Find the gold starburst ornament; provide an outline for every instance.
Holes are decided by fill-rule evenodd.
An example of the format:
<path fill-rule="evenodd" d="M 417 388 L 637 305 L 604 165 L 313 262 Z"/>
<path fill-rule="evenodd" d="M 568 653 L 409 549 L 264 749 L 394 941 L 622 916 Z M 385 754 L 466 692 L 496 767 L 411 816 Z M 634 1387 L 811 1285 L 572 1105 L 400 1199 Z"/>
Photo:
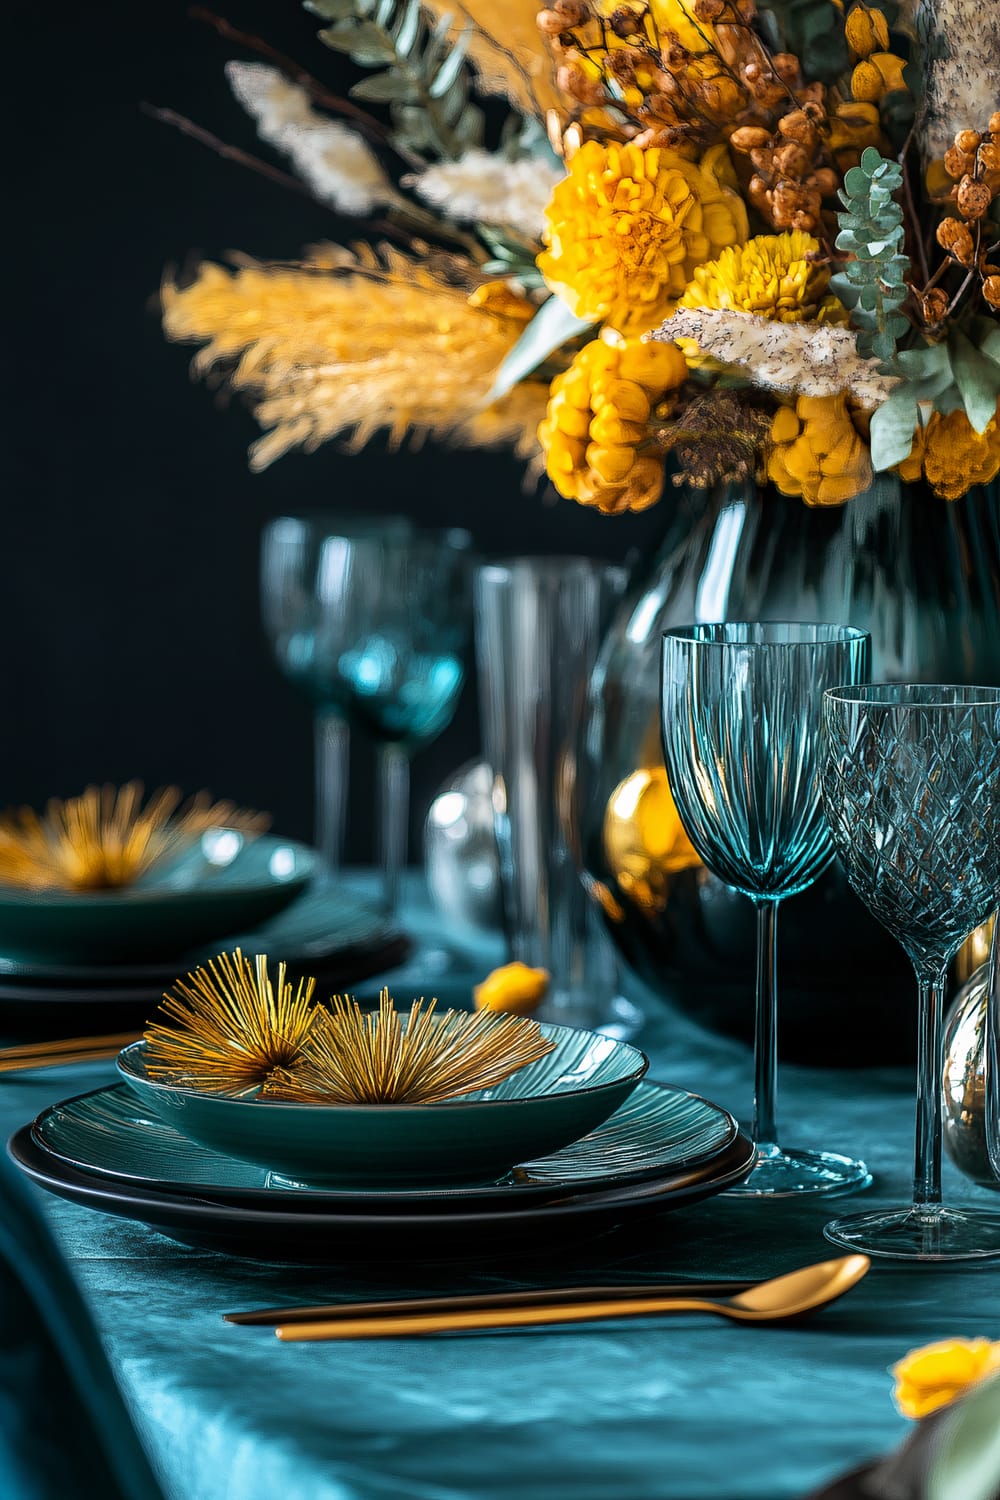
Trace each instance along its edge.
<path fill-rule="evenodd" d="M 88 787 L 82 795 L 65 800 L 51 799 L 42 815 L 30 808 L 12 809 L 0 816 L 0 883 L 34 891 L 55 890 L 83 892 L 119 889 L 131 885 L 167 860 L 179 854 L 210 828 L 228 827 L 251 838 L 265 831 L 270 821 L 264 814 L 238 809 L 232 802 L 214 802 L 202 791 L 178 812 L 182 793 L 173 786 L 155 792 L 143 808 L 143 786 L 135 780 L 117 789 L 109 785 Z"/>

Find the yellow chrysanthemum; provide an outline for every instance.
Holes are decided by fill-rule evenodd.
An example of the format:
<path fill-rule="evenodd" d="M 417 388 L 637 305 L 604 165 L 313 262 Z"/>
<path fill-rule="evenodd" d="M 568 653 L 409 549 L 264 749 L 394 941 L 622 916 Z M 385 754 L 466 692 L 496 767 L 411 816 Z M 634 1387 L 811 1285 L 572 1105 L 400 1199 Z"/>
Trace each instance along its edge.
<path fill-rule="evenodd" d="M 714 148 L 700 163 L 690 162 L 671 150 L 589 140 L 572 156 L 567 177 L 557 185 L 547 212 L 546 248 L 537 260 L 545 280 L 579 318 L 608 323 L 622 333 L 648 330 L 666 317 L 700 264 L 748 237 L 746 210 L 738 194 L 725 183 L 732 170 L 724 148 Z"/>
<path fill-rule="evenodd" d="M 991 482 L 1000 471 L 1000 423 L 997 418 L 990 422 L 983 434 L 976 433 L 962 408 L 944 415 L 934 410 L 927 425 L 918 428 L 910 455 L 897 469 L 906 482 L 914 482 L 923 477 L 940 497 L 950 500 L 960 499 L 972 487 Z"/>
<path fill-rule="evenodd" d="M 569 369 L 553 381 L 545 420 L 537 428 L 549 476 L 560 495 L 611 514 L 648 508 L 660 498 L 664 479 L 662 456 L 644 454 L 640 447 L 647 437 L 649 419 L 666 395 L 685 379 L 688 367 L 679 350 L 671 344 L 616 340 L 611 336 L 592 341 L 577 355 Z"/>
<path fill-rule="evenodd" d="M 519 452 L 529 452 L 544 403 L 544 386 L 535 381 L 482 411 L 498 367 L 536 308 L 499 282 L 473 293 L 438 279 L 430 269 L 396 251 L 385 251 L 380 259 L 333 249 L 303 269 L 276 269 L 252 265 L 233 271 L 205 262 L 188 288 L 163 288 L 164 328 L 171 339 L 203 344 L 192 365 L 198 375 L 220 366 L 231 369 L 230 384 L 255 400 L 254 413 L 266 432 L 251 450 L 251 468 L 262 469 L 295 445 L 311 451 L 332 437 L 348 434 L 358 448 L 380 429 L 388 429 L 391 442 L 401 442 L 408 432 L 479 443 L 487 426 L 494 441 L 515 441 Z"/>
<path fill-rule="evenodd" d="M 972 1340 L 952 1339 L 934 1343 L 912 1350 L 891 1369 L 896 1381 L 894 1399 L 902 1415 L 916 1420 L 952 1402 L 972 1386 L 1000 1369 L 1000 1343 L 977 1337 Z"/>
<path fill-rule="evenodd" d="M 870 486 L 873 477 L 869 448 L 856 429 L 845 395 L 829 397 L 799 397 L 794 406 L 779 406 L 771 427 L 771 449 L 768 456 L 768 476 L 783 494 L 799 496 L 810 506 L 841 505 Z"/>
<path fill-rule="evenodd" d="M 849 315 L 836 297 L 827 294 L 829 269 L 807 258 L 820 252 L 819 241 L 803 231 L 792 231 L 779 234 L 755 236 L 742 245 L 727 247 L 717 259 L 697 268 L 678 305 L 689 308 L 703 307 L 753 314 L 778 321 L 820 321 L 846 324 Z"/>

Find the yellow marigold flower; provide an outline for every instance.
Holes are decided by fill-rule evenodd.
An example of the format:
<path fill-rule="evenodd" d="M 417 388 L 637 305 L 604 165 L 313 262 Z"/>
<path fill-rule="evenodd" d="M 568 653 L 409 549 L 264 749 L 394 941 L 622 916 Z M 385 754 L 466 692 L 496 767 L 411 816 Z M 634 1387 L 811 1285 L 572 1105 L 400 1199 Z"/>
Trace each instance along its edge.
<path fill-rule="evenodd" d="M 952 1339 L 929 1344 L 911 1351 L 890 1370 L 895 1377 L 894 1399 L 902 1415 L 916 1419 L 952 1402 L 970 1387 L 1000 1369 L 1000 1343 L 978 1338 L 971 1340 Z"/>
<path fill-rule="evenodd" d="M 493 970 L 473 991 L 475 1009 L 497 1011 L 519 1015 L 527 1015 L 534 1011 L 548 993 L 550 974 L 545 968 L 532 968 L 517 960 Z"/>
<path fill-rule="evenodd" d="M 829 397 L 799 397 L 794 406 L 780 406 L 770 427 L 772 447 L 768 457 L 768 476 L 783 494 L 800 496 L 809 506 L 841 505 L 869 487 L 873 477 L 869 449 L 855 428 L 845 395 Z"/>
<path fill-rule="evenodd" d="M 845 324 L 849 316 L 837 298 L 827 294 L 830 270 L 806 258 L 820 251 L 819 241 L 801 230 L 778 234 L 755 236 L 742 245 L 727 247 L 717 259 L 697 268 L 678 305 L 689 308 L 705 307 L 753 314 L 778 321 L 818 320 Z"/>
<path fill-rule="evenodd" d="M 848 46 L 856 56 L 864 58 L 875 52 L 888 50 L 889 41 L 889 31 L 887 19 L 881 11 L 860 3 L 851 9 L 845 24 L 845 33 Z"/>
<path fill-rule="evenodd" d="M 853 71 L 851 84 L 853 99 L 858 102 L 876 103 L 889 93 L 906 89 L 902 74 L 907 60 L 891 52 L 877 52 L 859 62 Z"/>
<path fill-rule="evenodd" d="M 594 340 L 578 353 L 569 369 L 553 380 L 545 420 L 539 425 L 538 436 L 546 459 L 546 470 L 559 494 L 611 514 L 648 508 L 660 498 L 664 479 L 662 458 L 640 452 L 654 408 L 687 376 L 687 365 L 680 351 L 672 344 L 619 340 L 611 336 Z"/>
<path fill-rule="evenodd" d="M 991 482 L 1000 471 L 1000 423 L 997 418 L 990 422 L 983 434 L 976 433 L 962 408 L 944 415 L 934 410 L 927 425 L 918 428 L 910 455 L 896 470 L 906 482 L 916 482 L 922 475 L 940 497 L 950 500 L 960 499 L 972 487 Z"/>
<path fill-rule="evenodd" d="M 749 233 L 743 200 L 725 182 L 732 169 L 724 148 L 708 153 L 701 163 L 687 161 L 675 151 L 589 139 L 573 156 L 567 177 L 557 185 L 547 211 L 546 248 L 537 259 L 548 286 L 582 319 L 607 322 L 620 332 L 645 331 L 665 319 L 698 266 L 729 245 L 743 242 Z"/>

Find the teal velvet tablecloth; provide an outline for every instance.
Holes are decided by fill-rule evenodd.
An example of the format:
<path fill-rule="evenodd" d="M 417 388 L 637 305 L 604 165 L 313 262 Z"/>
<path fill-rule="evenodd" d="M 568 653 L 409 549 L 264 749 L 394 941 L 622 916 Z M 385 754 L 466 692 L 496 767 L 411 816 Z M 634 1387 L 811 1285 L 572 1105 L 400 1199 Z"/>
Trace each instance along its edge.
<path fill-rule="evenodd" d="M 220 1313 L 251 1306 L 586 1276 L 704 1278 L 768 1276 L 832 1253 L 820 1234 L 830 1202 L 758 1204 L 716 1200 L 566 1251 L 560 1263 L 428 1267 L 402 1262 L 369 1270 L 257 1264 L 186 1249 L 141 1227 L 38 1194 L 90 1305 L 131 1411 L 170 1500 L 785 1500 L 896 1444 L 908 1426 L 893 1409 L 887 1367 L 910 1347 L 949 1335 L 999 1334 L 1000 1268 L 906 1270 L 877 1267 L 849 1297 L 799 1326 L 751 1327 L 698 1317 L 428 1340 L 281 1345 L 269 1330 L 226 1325 Z M 907 1194 L 913 1118 L 913 1080 L 904 1070 L 833 1072 L 785 1068 L 781 1109 L 788 1143 L 860 1152 L 877 1175 L 865 1205 L 902 1200 Z M 652 1058 L 651 1076 L 671 1080 L 745 1112 L 750 1091 L 750 1058 L 744 1047 L 709 1036 L 651 1000 L 641 1042 Z M 5 1137 L 51 1102 L 113 1080 L 110 1064 L 0 1078 L 0 1123 Z M 946 1192 L 955 1199 L 998 1201 L 947 1172 Z"/>

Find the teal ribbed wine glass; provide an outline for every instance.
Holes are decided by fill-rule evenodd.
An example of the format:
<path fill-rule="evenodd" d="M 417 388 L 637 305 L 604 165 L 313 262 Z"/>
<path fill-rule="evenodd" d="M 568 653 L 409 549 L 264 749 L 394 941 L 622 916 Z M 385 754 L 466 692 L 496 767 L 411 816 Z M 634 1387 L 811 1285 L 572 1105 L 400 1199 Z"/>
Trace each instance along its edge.
<path fill-rule="evenodd" d="M 702 861 L 715 875 L 748 897 L 757 907 L 757 977 L 754 1122 L 757 1162 L 748 1179 L 733 1194 L 775 1197 L 858 1189 L 872 1180 L 864 1163 L 838 1154 L 780 1148 L 776 1124 L 776 925 L 778 902 L 811 886 L 834 856 L 833 840 L 821 807 L 819 749 L 823 690 L 838 684 L 866 682 L 870 675 L 870 638 L 866 632 L 839 625 L 771 622 L 699 624 L 669 631 L 663 637 L 662 676 L 663 743 L 669 784 L 685 829 Z"/>
<path fill-rule="evenodd" d="M 883 684 L 827 690 L 824 701 L 825 748 L 822 781 L 824 807 L 851 887 L 904 948 L 914 967 L 918 985 L 918 1064 L 914 1188 L 912 1205 L 849 1216 L 828 1224 L 824 1233 L 835 1243 L 872 1255 L 927 1261 L 976 1259 L 1000 1255 L 1000 1216 L 979 1209 L 947 1209 L 941 1204 L 942 1005 L 948 967 L 964 938 L 996 908 L 1000 891 L 1000 688 L 989 687 Z"/>

